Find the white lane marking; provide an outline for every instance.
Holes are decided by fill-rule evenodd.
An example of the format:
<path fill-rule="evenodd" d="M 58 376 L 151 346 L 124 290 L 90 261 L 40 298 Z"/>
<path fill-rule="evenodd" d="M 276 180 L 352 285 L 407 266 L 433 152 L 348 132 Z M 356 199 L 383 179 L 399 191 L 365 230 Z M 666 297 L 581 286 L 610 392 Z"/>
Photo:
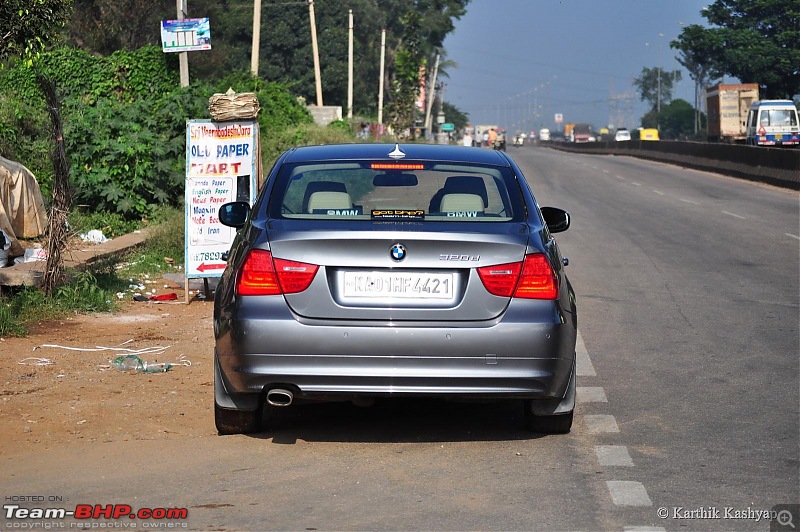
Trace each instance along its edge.
<path fill-rule="evenodd" d="M 662 527 L 651 526 L 647 525 L 643 525 L 641 526 L 626 526 L 623 528 L 624 532 L 666 532 L 666 529 Z"/>
<path fill-rule="evenodd" d="M 640 507 L 647 506 L 652 506 L 652 502 L 647 493 L 642 483 L 633 481 L 607 481 L 606 483 L 610 492 L 614 504 L 618 506 L 636 506 Z"/>
<path fill-rule="evenodd" d="M 609 174 L 607 173 L 611 173 L 610 172 L 609 170 L 605 170 L 604 168 L 603 173 Z"/>
<path fill-rule="evenodd" d="M 583 403 L 594 402 L 607 403 L 608 400 L 602 387 L 577 387 L 577 401 Z"/>
<path fill-rule="evenodd" d="M 588 432 L 593 434 L 602 433 L 619 433 L 619 428 L 613 415 L 585 415 L 584 417 L 587 427 Z"/>
<path fill-rule="evenodd" d="M 725 214 L 741 219 L 746 219 L 746 217 L 733 213 L 726 211 L 722 211 L 723 214 Z"/>
<path fill-rule="evenodd" d="M 615 177 L 619 179 L 624 181 L 625 179 L 624 177 L 619 175 L 615 175 Z"/>
<path fill-rule="evenodd" d="M 700 203 L 685 199 L 680 199 L 680 201 L 690 204 L 695 205 L 700 205 L 698 204 Z"/>
<path fill-rule="evenodd" d="M 596 376 L 596 373 L 588 354 L 587 350 L 579 330 L 577 333 L 576 346 L 576 376 Z"/>
<path fill-rule="evenodd" d="M 642 186 L 641 184 L 636 182 L 632 182 L 633 185 L 636 186 Z"/>
<path fill-rule="evenodd" d="M 788 233 L 785 233 L 785 235 L 796 239 L 800 240 L 800 236 Z"/>
<path fill-rule="evenodd" d="M 626 446 L 612 445 L 599 445 L 595 447 L 595 452 L 597 456 L 598 462 L 601 466 L 634 467 L 634 464 Z"/>
<path fill-rule="evenodd" d="M 666 195 L 662 192 L 658 190 L 655 190 L 654 188 L 653 192 L 659 195 L 665 196 L 663 195 Z"/>

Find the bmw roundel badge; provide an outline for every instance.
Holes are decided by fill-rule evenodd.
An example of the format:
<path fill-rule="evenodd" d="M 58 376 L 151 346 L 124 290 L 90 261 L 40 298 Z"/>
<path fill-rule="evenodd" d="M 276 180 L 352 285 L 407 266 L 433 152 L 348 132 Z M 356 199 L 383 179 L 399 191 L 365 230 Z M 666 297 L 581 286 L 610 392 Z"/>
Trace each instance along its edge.
<path fill-rule="evenodd" d="M 393 245 L 390 249 L 390 255 L 393 260 L 397 262 L 402 261 L 406 256 L 406 248 L 401 244 L 398 243 Z"/>

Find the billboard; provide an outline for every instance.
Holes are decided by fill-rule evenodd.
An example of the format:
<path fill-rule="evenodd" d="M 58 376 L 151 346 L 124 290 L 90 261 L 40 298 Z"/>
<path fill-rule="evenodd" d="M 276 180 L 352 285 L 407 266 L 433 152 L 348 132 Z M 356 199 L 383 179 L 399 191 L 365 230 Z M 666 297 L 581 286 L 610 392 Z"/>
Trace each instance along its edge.
<path fill-rule="evenodd" d="M 161 32 L 162 48 L 163 52 L 183 52 L 205 50 L 211 49 L 210 36 L 210 27 L 209 18 L 199 18 L 195 19 L 169 20 L 161 21 Z"/>
<path fill-rule="evenodd" d="M 208 120 L 188 120 L 187 125 L 187 153 L 185 199 L 186 218 L 185 229 L 185 274 L 187 278 L 219 277 L 227 265 L 222 255 L 229 250 L 236 233 L 236 229 L 220 224 L 218 208 L 225 203 L 235 201 L 246 201 L 252 205 L 256 193 L 258 134 L 258 123 L 254 120 L 215 122 Z"/>

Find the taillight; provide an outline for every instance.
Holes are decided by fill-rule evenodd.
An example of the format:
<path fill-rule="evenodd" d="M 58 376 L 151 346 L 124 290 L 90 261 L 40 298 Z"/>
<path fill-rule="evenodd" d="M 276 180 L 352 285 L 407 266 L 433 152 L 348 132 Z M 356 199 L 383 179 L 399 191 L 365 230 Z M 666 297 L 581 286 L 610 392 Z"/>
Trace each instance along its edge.
<path fill-rule="evenodd" d="M 306 290 L 313 280 L 318 269 L 316 265 L 275 258 L 274 261 L 280 285 L 284 294 L 297 293 Z"/>
<path fill-rule="evenodd" d="M 316 273 L 318 266 L 288 260 L 273 258 L 271 252 L 255 249 L 249 252 L 238 273 L 236 285 L 236 295 L 277 295 L 301 292 L 308 288 Z"/>
<path fill-rule="evenodd" d="M 511 263 L 478 268 L 478 273 L 487 291 L 494 295 L 505 297 L 513 296 L 518 298 L 539 299 L 558 299 L 558 285 L 557 280 L 546 255 L 538 253 L 526 255 L 523 262 Z"/>
<path fill-rule="evenodd" d="M 476 269 L 484 286 L 489 293 L 499 296 L 508 297 L 512 294 L 519 278 L 519 274 L 522 266 L 522 262 L 503 264 L 483 267 Z"/>

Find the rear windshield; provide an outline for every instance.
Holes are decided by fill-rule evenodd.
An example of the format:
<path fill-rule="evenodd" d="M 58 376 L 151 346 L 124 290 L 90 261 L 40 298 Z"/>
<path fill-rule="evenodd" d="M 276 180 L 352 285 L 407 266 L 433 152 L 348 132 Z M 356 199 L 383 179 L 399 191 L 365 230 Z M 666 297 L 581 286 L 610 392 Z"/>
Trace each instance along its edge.
<path fill-rule="evenodd" d="M 502 222 L 522 219 L 524 208 L 517 181 L 509 168 L 423 162 L 384 163 L 356 162 L 289 164 L 282 169 L 270 198 L 270 216 L 293 219 L 415 220 Z"/>
<path fill-rule="evenodd" d="M 760 117 L 761 125 L 768 126 L 797 126 L 797 116 L 794 109 L 776 109 L 767 111 L 762 110 Z"/>

